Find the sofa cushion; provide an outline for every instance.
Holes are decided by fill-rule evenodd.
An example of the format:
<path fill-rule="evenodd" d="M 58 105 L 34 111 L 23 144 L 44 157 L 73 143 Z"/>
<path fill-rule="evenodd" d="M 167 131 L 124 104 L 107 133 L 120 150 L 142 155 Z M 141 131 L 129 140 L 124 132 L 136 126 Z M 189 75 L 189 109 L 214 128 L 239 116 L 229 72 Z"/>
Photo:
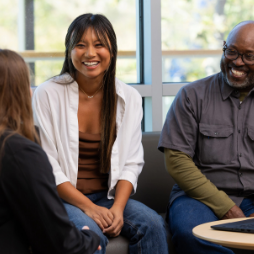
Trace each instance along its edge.
<path fill-rule="evenodd" d="M 106 254 L 128 254 L 128 247 L 129 243 L 128 239 L 120 235 L 121 236 L 119 236 L 115 238 L 109 238 L 109 242 L 106 249 Z"/>
<path fill-rule="evenodd" d="M 135 195 L 130 198 L 132 198 L 139 201 L 143 203 L 154 210 L 159 213 L 165 213 L 169 199 L 169 196 L 173 186 L 175 183 L 174 181 L 165 168 L 164 159 L 164 155 L 157 148 L 160 136 L 160 132 L 145 132 L 142 136 L 142 142 L 144 149 L 144 156 L 145 164 L 142 172 L 139 178 L 137 187 L 137 191 Z"/>

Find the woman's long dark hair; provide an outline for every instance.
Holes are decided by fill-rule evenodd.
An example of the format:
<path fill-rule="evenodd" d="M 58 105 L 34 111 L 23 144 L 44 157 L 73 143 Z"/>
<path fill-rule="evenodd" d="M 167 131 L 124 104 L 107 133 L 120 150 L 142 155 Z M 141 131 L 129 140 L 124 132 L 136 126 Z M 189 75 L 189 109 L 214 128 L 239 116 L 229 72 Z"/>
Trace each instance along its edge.
<path fill-rule="evenodd" d="M 5 141 L 11 135 L 17 133 L 33 141 L 39 142 L 39 138 L 36 131 L 34 126 L 32 109 L 31 104 L 30 83 L 29 74 L 29 70 L 27 65 L 22 57 L 13 51 L 9 50 L 4 50 L 0 49 L 0 136 L 8 130 L 9 133 L 4 140 Z M 4 141 L 1 147 L 1 152 L 4 145 Z"/>
<path fill-rule="evenodd" d="M 117 42 L 114 30 L 110 22 L 105 16 L 98 14 L 94 15 L 90 13 L 88 14 L 84 14 L 76 18 L 69 27 L 65 40 L 65 60 L 60 74 L 69 73 L 72 78 L 76 81 L 76 70 L 71 59 L 71 52 L 81 39 L 83 35 L 87 30 L 88 28 L 92 28 L 103 45 L 109 49 L 111 59 L 109 67 L 105 73 L 103 79 L 104 84 L 103 91 L 103 99 L 101 111 L 101 134 L 100 157 L 101 172 L 106 173 L 110 171 L 111 157 L 111 152 L 113 144 L 115 140 L 116 132 L 116 99 L 115 76 L 116 69 L 117 49 Z"/>

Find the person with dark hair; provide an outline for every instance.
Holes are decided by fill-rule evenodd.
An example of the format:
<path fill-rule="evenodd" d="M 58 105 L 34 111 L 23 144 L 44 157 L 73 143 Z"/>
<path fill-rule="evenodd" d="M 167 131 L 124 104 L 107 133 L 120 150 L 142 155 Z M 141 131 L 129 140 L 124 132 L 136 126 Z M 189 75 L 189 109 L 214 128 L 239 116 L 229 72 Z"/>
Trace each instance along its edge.
<path fill-rule="evenodd" d="M 39 138 L 34 126 L 31 102 L 29 71 L 27 66 L 22 57 L 10 50 L 0 50 L 0 252 L 6 254 L 27 254 L 31 253 L 50 254 L 93 254 L 99 247 L 100 238 L 93 232 L 85 229 L 80 232 L 70 221 L 61 200 L 58 195 L 51 166 L 45 153 L 39 145 Z"/>
<path fill-rule="evenodd" d="M 101 237 L 102 254 L 106 252 L 107 237 L 115 237 L 121 234 L 130 240 L 129 251 L 133 253 L 159 254 L 168 253 L 166 231 L 162 217 L 154 211 L 143 204 L 128 197 L 136 191 L 138 178 L 143 166 L 143 148 L 141 142 L 142 99 L 138 92 L 115 77 L 117 53 L 116 35 L 109 20 L 104 15 L 83 14 L 75 19 L 71 24 L 67 33 L 65 43 L 66 48 L 64 64 L 60 75 L 49 80 L 42 84 L 36 89 L 33 99 L 34 119 L 40 129 L 42 144 L 51 162 L 56 179 L 58 193 L 63 200 L 69 217 L 79 229 L 84 223 Z"/>

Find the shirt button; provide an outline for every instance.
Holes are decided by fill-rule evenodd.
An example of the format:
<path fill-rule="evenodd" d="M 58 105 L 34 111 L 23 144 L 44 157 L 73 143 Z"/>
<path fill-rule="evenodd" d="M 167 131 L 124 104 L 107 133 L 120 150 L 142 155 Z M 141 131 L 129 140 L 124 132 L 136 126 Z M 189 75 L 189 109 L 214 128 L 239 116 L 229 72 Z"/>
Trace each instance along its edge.
<path fill-rule="evenodd" d="M 239 111 L 241 109 L 241 105 L 239 105 L 238 109 L 239 107 Z"/>
<path fill-rule="evenodd" d="M 242 157 L 242 155 L 243 154 L 239 153 L 239 157 Z"/>
<path fill-rule="evenodd" d="M 213 133 L 216 135 L 217 135 L 217 132 Z"/>
<path fill-rule="evenodd" d="M 116 171 L 116 168 L 114 168 L 113 171 Z"/>
<path fill-rule="evenodd" d="M 242 173 L 240 171 L 239 176 L 242 176 Z"/>
<path fill-rule="evenodd" d="M 238 130 L 238 134 L 239 133 L 242 131 Z"/>

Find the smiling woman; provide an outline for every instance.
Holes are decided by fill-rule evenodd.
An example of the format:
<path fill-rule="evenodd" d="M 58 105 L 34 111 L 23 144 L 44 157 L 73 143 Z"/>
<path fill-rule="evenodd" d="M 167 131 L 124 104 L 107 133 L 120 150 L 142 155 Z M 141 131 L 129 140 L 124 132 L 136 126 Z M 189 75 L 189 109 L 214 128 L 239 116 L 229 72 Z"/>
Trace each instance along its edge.
<path fill-rule="evenodd" d="M 91 90 L 98 90 L 97 88 L 92 86 L 91 81 L 96 79 L 102 83 L 104 73 L 110 65 L 110 53 L 107 47 L 100 40 L 97 36 L 93 28 L 88 28 L 86 32 L 83 35 L 80 41 L 71 52 L 72 62 L 77 71 L 77 81 L 80 86 L 84 83 L 82 90 L 90 90 L 91 92 L 95 92 Z M 99 84 L 99 89 L 101 86 Z"/>
<path fill-rule="evenodd" d="M 115 140 L 116 116 L 116 97 L 115 78 L 117 51 L 116 36 L 112 26 L 106 17 L 102 15 L 85 14 L 78 17 L 73 21 L 68 30 L 65 41 L 66 48 L 65 53 L 65 60 L 60 75 L 67 73 L 77 82 L 80 91 L 79 95 L 78 118 L 79 131 L 84 133 L 101 134 L 100 155 L 101 162 L 100 167 L 101 172 L 107 173 L 110 166 L 110 156 L 113 144 Z M 89 67 L 83 63 L 90 61 L 98 61 L 98 65 Z M 103 85 L 104 89 L 100 89 Z M 88 123 L 87 119 L 91 120 Z"/>
<path fill-rule="evenodd" d="M 117 52 L 116 36 L 110 21 L 103 15 L 83 14 L 75 19 L 70 26 L 67 33 L 65 43 L 66 47 L 64 64 L 60 75 L 42 84 L 36 89 L 33 99 L 33 106 L 36 124 L 40 127 L 42 144 L 49 157 L 56 179 L 58 193 L 63 200 L 69 217 L 79 230 L 84 223 L 100 236 L 102 249 L 100 253 L 106 253 L 107 237 L 115 237 L 121 234 L 130 239 L 129 253 L 164 254 L 168 253 L 167 239 L 163 219 L 154 211 L 142 204 L 128 197 L 136 191 L 138 177 L 141 172 L 144 163 L 143 156 L 143 148 L 141 143 L 142 98 L 138 92 L 115 77 Z"/>

